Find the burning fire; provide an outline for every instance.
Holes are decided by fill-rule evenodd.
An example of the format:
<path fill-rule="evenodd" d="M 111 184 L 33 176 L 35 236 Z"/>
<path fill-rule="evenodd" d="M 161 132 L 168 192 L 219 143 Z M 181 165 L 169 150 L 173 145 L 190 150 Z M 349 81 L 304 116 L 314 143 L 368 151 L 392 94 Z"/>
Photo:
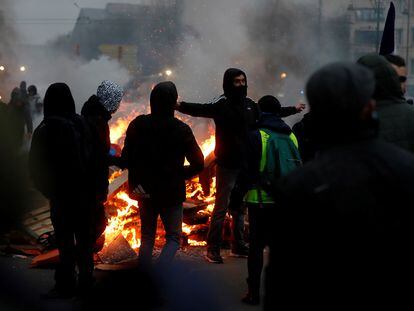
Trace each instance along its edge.
<path fill-rule="evenodd" d="M 108 224 L 104 232 L 105 236 L 105 246 L 107 246 L 117 237 L 122 234 L 129 243 L 132 249 L 136 250 L 140 247 L 141 243 L 140 239 L 138 238 L 137 229 L 134 223 L 134 221 L 138 214 L 138 202 L 129 198 L 128 194 L 124 191 L 120 191 L 115 197 L 116 201 L 111 202 L 117 207 L 117 214 L 113 216 L 108 219 Z"/>
<path fill-rule="evenodd" d="M 116 209 L 108 219 L 108 224 L 105 231 L 105 246 L 107 246 L 117 237 L 121 234 L 135 251 L 139 249 L 141 242 L 139 238 L 139 207 L 138 202 L 129 198 L 128 194 L 124 191 L 119 191 L 114 198 L 107 202 L 107 206 L 112 206 Z M 210 215 L 214 207 L 216 182 L 214 177 L 210 186 L 210 195 L 205 195 L 198 177 L 192 180 L 187 182 L 186 188 L 187 192 L 187 198 L 205 204 L 205 210 L 201 210 L 197 213 Z M 112 143 L 122 145 L 129 123 L 140 113 L 135 110 L 133 112 L 117 119 L 110 125 L 110 138 Z M 206 158 L 215 150 L 215 137 L 212 133 L 209 138 L 202 142 L 200 146 L 204 156 Z M 199 225 L 192 226 L 182 223 L 182 230 L 185 235 L 190 236 L 192 232 L 198 229 Z M 204 246 L 208 243 L 204 241 L 199 241 L 188 238 L 188 242 L 190 246 Z M 115 171 L 109 179 L 110 183 L 121 175 L 123 171 Z M 158 235 L 157 239 L 161 238 Z"/>

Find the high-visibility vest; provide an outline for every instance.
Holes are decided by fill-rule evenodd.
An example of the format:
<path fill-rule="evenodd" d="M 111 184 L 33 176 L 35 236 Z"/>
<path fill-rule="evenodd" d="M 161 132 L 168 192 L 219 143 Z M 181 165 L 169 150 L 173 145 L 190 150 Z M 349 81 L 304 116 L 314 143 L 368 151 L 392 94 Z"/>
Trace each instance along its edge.
<path fill-rule="evenodd" d="M 272 196 L 262 189 L 260 191 L 261 196 L 257 187 L 252 188 L 254 189 L 249 190 L 244 199 L 245 203 L 262 204 L 274 204 L 275 202 Z M 262 147 L 260 166 L 260 173 L 263 172 L 266 165 L 267 144 L 270 136 L 264 131 L 260 130 L 261 139 Z M 296 136 L 292 132 L 289 137 L 295 145 L 298 148 L 298 142 Z"/>

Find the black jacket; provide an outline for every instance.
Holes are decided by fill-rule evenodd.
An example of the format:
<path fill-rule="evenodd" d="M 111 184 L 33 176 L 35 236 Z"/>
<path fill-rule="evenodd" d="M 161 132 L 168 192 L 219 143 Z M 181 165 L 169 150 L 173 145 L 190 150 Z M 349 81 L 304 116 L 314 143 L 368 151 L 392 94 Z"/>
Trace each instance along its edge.
<path fill-rule="evenodd" d="M 82 115 L 88 123 L 90 130 L 92 147 L 91 150 L 91 172 L 94 183 L 94 190 L 98 201 L 106 201 L 108 190 L 108 180 L 110 159 L 109 155 L 110 147 L 110 132 L 108 123 L 111 118 L 111 114 L 107 111 L 99 101 L 98 96 L 92 95 L 84 105 L 81 112 Z"/>
<path fill-rule="evenodd" d="M 299 151 L 303 161 L 305 163 L 315 158 L 318 148 L 314 138 L 313 137 L 314 133 L 313 127 L 313 123 L 311 113 L 306 113 L 303 118 L 303 119 L 298 122 L 294 125 L 292 129 L 297 139 L 298 139 Z"/>
<path fill-rule="evenodd" d="M 357 304 L 363 307 L 380 307 L 388 302 L 400 303 L 409 297 L 407 283 L 410 279 L 407 272 L 411 269 L 413 258 L 410 246 L 413 233 L 413 210 L 406 202 L 412 202 L 412 186 L 414 182 L 414 157 L 409 153 L 390 144 L 371 139 L 363 139 L 356 142 L 325 150 L 313 161 L 281 180 L 274 197 L 279 197 L 280 207 L 275 211 L 274 220 L 273 241 L 271 247 L 267 289 L 268 310 L 293 302 L 292 308 L 318 306 L 320 310 L 347 308 Z"/>
<path fill-rule="evenodd" d="M 153 201 L 168 205 L 174 205 L 181 204 L 186 198 L 185 181 L 199 173 L 204 168 L 204 157 L 189 126 L 173 117 L 176 98 L 176 90 L 172 83 L 162 83 L 155 87 L 151 95 L 151 115 L 142 115 L 133 120 L 128 128 L 124 147 L 122 151 L 122 160 L 129 171 L 129 188 L 132 192 L 139 184 L 148 193 Z M 185 158 L 189 161 L 190 166 L 184 166 Z"/>
<path fill-rule="evenodd" d="M 79 200 L 84 198 L 88 192 L 87 187 L 90 183 L 81 148 L 82 144 L 82 136 L 78 129 L 83 126 L 83 120 L 75 112 L 75 105 L 69 89 L 65 84 L 57 83 L 50 86 L 46 94 L 44 104 L 44 119 L 36 129 L 33 136 L 30 153 L 30 168 L 31 176 L 37 189 L 43 193 L 47 198 L 54 200 Z"/>
<path fill-rule="evenodd" d="M 399 79 L 397 74 L 388 62 L 382 56 L 374 55 L 367 55 L 358 60 L 359 63 L 369 68 L 374 72 L 376 83 L 376 89 L 374 97 L 377 103 L 377 108 L 379 123 L 379 137 L 386 141 L 397 145 L 411 152 L 414 152 L 414 107 L 408 104 L 404 98 Z"/>
<path fill-rule="evenodd" d="M 248 98 L 244 99 L 242 103 L 235 103 L 228 101 L 226 97 L 222 96 L 216 102 L 209 104 L 198 104 L 182 102 L 179 108 L 180 112 L 196 117 L 202 117 L 213 118 L 216 126 L 216 141 L 215 154 L 217 163 L 221 166 L 233 169 L 238 169 L 242 167 L 246 154 L 246 147 L 248 136 L 248 132 L 256 125 L 260 115 L 257 104 Z"/>

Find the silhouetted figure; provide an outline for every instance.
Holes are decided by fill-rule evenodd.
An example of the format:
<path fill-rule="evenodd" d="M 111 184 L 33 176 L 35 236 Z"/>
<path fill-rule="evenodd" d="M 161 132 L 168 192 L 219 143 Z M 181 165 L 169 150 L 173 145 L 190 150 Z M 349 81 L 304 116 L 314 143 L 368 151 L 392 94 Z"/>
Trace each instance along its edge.
<path fill-rule="evenodd" d="M 103 81 L 97 90 L 97 94 L 90 97 L 83 107 L 81 113 L 87 122 L 89 127 L 91 136 L 90 140 L 91 152 L 91 163 L 90 172 L 92 176 L 93 183 L 91 188 L 91 192 L 95 199 L 92 206 L 95 223 L 94 226 L 95 230 L 94 239 L 98 239 L 104 231 L 107 223 L 105 215 L 104 204 L 107 200 L 108 190 L 109 166 L 112 164 L 110 154 L 110 132 L 108 123 L 112 117 L 112 114 L 118 110 L 123 96 L 123 89 L 115 83 L 110 81 Z"/>
<path fill-rule="evenodd" d="M 260 115 L 257 105 L 251 99 L 247 98 L 247 81 L 246 74 L 241 70 L 231 68 L 224 73 L 223 84 L 224 94 L 211 104 L 197 104 L 181 102 L 177 109 L 183 113 L 198 117 L 213 118 L 216 126 L 216 142 L 215 153 L 217 166 L 216 170 L 217 178 L 217 188 L 215 205 L 212 216 L 207 240 L 208 246 L 206 260 L 215 263 L 222 263 L 223 259 L 220 255 L 220 249 L 222 242 L 223 223 L 227 212 L 231 192 L 234 186 L 241 167 L 244 165 L 246 154 L 246 145 L 249 130 L 257 123 Z M 244 225 L 244 210 L 239 206 L 230 212 L 232 216 L 233 235 L 232 252 L 236 255 L 247 257 L 248 249 L 243 239 Z"/>
<path fill-rule="evenodd" d="M 375 81 L 371 72 L 359 64 L 338 63 L 324 67 L 311 76 L 305 88 L 312 115 L 315 121 L 315 137 L 322 148 L 317 158 L 281 180 L 273 193 L 280 203 L 273 216 L 273 237 L 270 249 L 270 260 L 266 277 L 266 300 L 265 311 L 279 308 L 332 310 L 357 308 L 382 309 L 401 309 L 400 304 L 405 306 L 411 296 L 408 283 L 411 279 L 412 253 L 409 247 L 413 233 L 413 212 L 406 202 L 411 202 L 414 179 L 414 158 L 411 153 L 377 139 L 376 121 L 374 117 L 375 103 L 372 99 L 375 89 Z"/>
<path fill-rule="evenodd" d="M 158 216 L 160 216 L 166 232 L 166 243 L 158 260 L 163 263 L 172 261 L 180 245 L 182 230 L 182 203 L 186 200 L 185 180 L 191 178 L 200 172 L 204 166 L 204 157 L 189 126 L 174 117 L 174 109 L 178 96 L 176 86 L 171 82 L 162 82 L 155 86 L 150 95 L 151 114 L 139 116 L 130 123 L 126 134 L 125 145 L 122 151 L 122 159 L 128 169 L 129 191 L 130 197 L 138 200 L 140 204 L 141 230 L 141 245 L 139 255 L 140 263 L 145 266 L 150 264 L 155 240 Z M 185 158 L 189 161 L 190 166 L 184 166 Z"/>
<path fill-rule="evenodd" d="M 93 211 L 90 209 L 92 196 L 89 166 L 86 151 L 87 146 L 84 141 L 85 137 L 86 125 L 82 118 L 76 114 L 74 101 L 69 87 L 63 83 L 55 83 L 50 86 L 45 94 L 44 107 L 44 119 L 36 129 L 33 138 L 30 153 L 30 161 L 31 175 L 36 188 L 44 194 L 50 201 L 51 220 L 54 228 L 60 261 L 55 273 L 56 287 L 45 297 L 49 298 L 62 297 L 70 297 L 74 295 L 76 288 L 76 279 L 75 265 L 77 264 L 79 272 L 78 283 L 80 293 L 87 290 L 93 285 L 93 275 L 92 228 Z"/>
<path fill-rule="evenodd" d="M 12 119 L 14 123 L 14 126 L 17 132 L 19 146 L 23 145 L 24 138 L 26 132 L 30 136 L 33 132 L 33 125 L 30 111 L 28 107 L 27 101 L 19 88 L 14 88 L 11 94 L 10 100 L 8 106 L 9 111 L 9 115 Z"/>
<path fill-rule="evenodd" d="M 28 102 L 32 117 L 33 119 L 33 116 L 39 116 L 42 114 L 43 110 L 43 103 L 35 85 L 30 85 L 27 90 L 28 92 Z"/>

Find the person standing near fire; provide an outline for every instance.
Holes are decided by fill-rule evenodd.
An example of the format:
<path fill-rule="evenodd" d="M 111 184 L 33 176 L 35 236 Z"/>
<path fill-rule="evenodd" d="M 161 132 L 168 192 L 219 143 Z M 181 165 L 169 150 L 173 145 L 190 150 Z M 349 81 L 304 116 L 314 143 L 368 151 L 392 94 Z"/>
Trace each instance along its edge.
<path fill-rule="evenodd" d="M 147 266 L 151 264 L 153 248 L 155 241 L 158 215 L 160 216 L 166 232 L 166 241 L 159 258 L 159 264 L 171 262 L 180 246 L 182 231 L 182 224 L 183 212 L 182 205 L 186 198 L 185 180 L 193 177 L 204 169 L 204 157 L 189 126 L 174 117 L 174 109 L 177 103 L 178 93 L 175 85 L 171 82 L 162 82 L 155 86 L 150 95 L 151 114 L 139 116 L 131 122 L 127 130 L 124 146 L 121 159 L 128 170 L 129 192 L 130 197 L 139 201 L 141 221 L 141 245 L 139 253 L 139 261 L 141 265 Z M 184 159 L 189 161 L 189 166 L 184 166 Z"/>
<path fill-rule="evenodd" d="M 88 147 L 85 143 L 86 123 L 75 111 L 75 103 L 69 88 L 65 83 L 54 83 L 47 89 L 44 100 L 44 119 L 34 132 L 29 157 L 30 174 L 34 185 L 49 201 L 51 218 L 54 229 L 59 255 L 59 263 L 55 272 L 55 287 L 43 298 L 71 298 L 79 289 L 79 294 L 87 293 L 93 284 L 93 272 L 94 264 L 93 260 L 92 221 L 93 216 L 90 207 L 93 194 L 90 190 L 91 180 L 89 171 L 90 163 L 86 151 Z M 75 269 L 78 265 L 78 279 Z"/>
<path fill-rule="evenodd" d="M 124 93 L 122 87 L 111 81 L 104 80 L 99 86 L 96 95 L 92 95 L 84 105 L 80 113 L 85 119 L 89 126 L 91 138 L 91 156 L 93 160 L 91 162 L 91 173 L 93 181 L 93 191 L 95 195 L 95 199 L 93 204 L 94 226 L 94 239 L 97 240 L 105 230 L 107 222 L 105 215 L 104 204 L 107 200 L 108 188 L 109 167 L 112 163 L 110 153 L 110 132 L 108 123 L 114 114 L 119 108 Z"/>
<path fill-rule="evenodd" d="M 247 140 L 249 131 L 254 128 L 260 117 L 260 112 L 256 103 L 247 96 L 247 76 L 241 69 L 231 68 L 225 71 L 223 79 L 223 86 L 224 94 L 211 104 L 199 104 L 184 102 L 178 103 L 176 108 L 179 112 L 196 117 L 213 118 L 216 126 L 216 144 L 215 153 L 217 166 L 216 173 L 217 188 L 215 205 L 211 219 L 207 240 L 207 250 L 206 259 L 212 263 L 223 263 L 223 259 L 220 254 L 222 239 L 223 225 L 228 208 L 231 192 L 234 187 L 240 170 L 245 162 Z M 232 217 L 232 229 L 233 239 L 231 247 L 232 255 L 239 257 L 248 257 L 248 247 L 244 240 L 244 220 L 245 212 L 241 205 L 229 211 Z M 283 108 L 281 112 L 284 117 L 301 111 L 303 106 Z"/>

